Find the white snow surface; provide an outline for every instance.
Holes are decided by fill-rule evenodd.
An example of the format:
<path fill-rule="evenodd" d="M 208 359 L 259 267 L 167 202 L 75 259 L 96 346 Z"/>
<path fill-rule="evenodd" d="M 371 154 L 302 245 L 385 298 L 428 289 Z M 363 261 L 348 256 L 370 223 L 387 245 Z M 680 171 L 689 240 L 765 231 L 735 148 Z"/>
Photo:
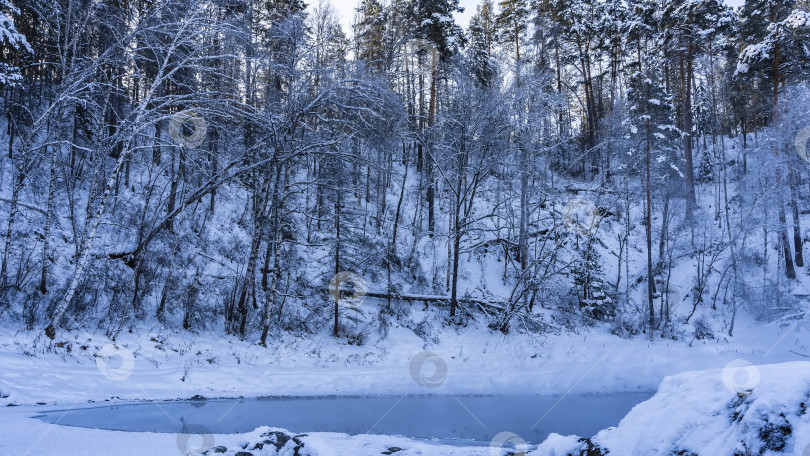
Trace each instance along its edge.
<path fill-rule="evenodd" d="M 292 337 L 275 341 L 267 348 L 234 339 L 158 329 L 139 335 L 124 332 L 115 340 L 115 347 L 133 355 L 134 363 L 123 379 L 115 380 L 96 365 L 96 354 L 111 341 L 98 333 L 60 333 L 54 342 L 28 332 L 0 332 L 0 405 L 14 404 L 18 407 L 0 407 L 0 455 L 110 455 L 179 454 L 176 434 L 133 433 L 65 427 L 45 423 L 31 417 L 56 405 L 65 408 L 94 406 L 101 401 L 123 402 L 188 398 L 198 393 L 207 397 L 253 397 L 269 395 L 384 394 L 427 393 L 409 374 L 409 359 L 426 349 L 445 359 L 449 372 L 443 385 L 431 394 L 552 394 L 659 390 L 656 396 L 635 408 L 617 428 L 600 432 L 593 441 L 613 454 L 644 455 L 668 454 L 669 449 L 707 448 L 697 454 L 732 455 L 731 448 L 748 438 L 751 449 L 758 443 L 753 439 L 763 422 L 783 412 L 793 429 L 784 452 L 750 454 L 801 454 L 801 446 L 810 444 L 809 415 L 798 416 L 801 399 L 810 389 L 810 362 L 795 362 L 806 358 L 808 338 L 801 325 L 766 325 L 742 318 L 731 340 L 720 335 L 714 340 L 621 339 L 598 326 L 575 334 L 536 336 L 494 333 L 485 327 L 470 327 L 444 332 L 437 343 L 427 344 L 408 329 L 392 327 L 389 337 L 360 346 L 336 344 L 331 337 L 304 339 Z M 395 454 L 460 455 L 492 454 L 490 448 L 446 446 L 401 437 L 310 433 L 305 439 L 308 455 L 379 454 L 391 445 L 406 449 Z M 723 368 L 739 358 L 758 365 L 761 381 L 753 393 L 737 404 L 744 418 L 732 423 L 730 405 L 736 394 L 724 384 Z M 553 435 L 531 454 L 550 455 L 565 454 L 584 445 L 575 437 Z M 253 438 L 252 434 L 213 435 L 217 445 L 238 446 Z M 307 433 L 307 429 L 292 429 L 290 434 Z M 120 373 L 120 362 L 109 369 Z"/>
<path fill-rule="evenodd" d="M 621 422 L 618 427 L 601 431 L 591 440 L 602 448 L 609 449 L 611 454 L 644 456 L 648 455 L 695 454 L 716 456 L 785 454 L 803 456 L 810 453 L 810 362 L 794 362 L 770 365 L 751 366 L 749 372 L 753 380 L 751 393 L 735 391 L 734 387 L 729 388 L 730 378 L 727 370 L 710 370 L 684 373 L 666 378 L 652 398 L 636 406 Z M 529 454 L 551 456 L 582 447 L 575 438 L 553 435 L 536 450 Z M 779 428 L 787 424 L 790 433 L 781 439 Z"/>

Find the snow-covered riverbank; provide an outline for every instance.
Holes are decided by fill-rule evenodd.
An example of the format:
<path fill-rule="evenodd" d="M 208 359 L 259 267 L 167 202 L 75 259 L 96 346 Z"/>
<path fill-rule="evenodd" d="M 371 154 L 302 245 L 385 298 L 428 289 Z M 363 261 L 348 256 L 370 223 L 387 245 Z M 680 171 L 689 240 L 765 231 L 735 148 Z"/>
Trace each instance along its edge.
<path fill-rule="evenodd" d="M 64 408 L 88 406 L 98 402 L 179 399 L 200 395 L 208 397 L 248 397 L 270 395 L 381 394 L 563 394 L 573 392 L 655 391 L 665 377 L 687 371 L 706 370 L 667 379 L 656 397 L 631 413 L 618 429 L 601 432 L 593 441 L 619 455 L 628 447 L 635 454 L 669 454 L 655 451 L 676 443 L 686 450 L 699 441 L 737 442 L 766 417 L 760 410 L 772 403 L 777 415 L 784 412 L 794 432 L 791 445 L 799 445 L 807 439 L 807 415 L 795 415 L 802 382 L 810 385 L 810 363 L 758 368 L 761 384 L 749 401 L 735 404 L 744 416 L 734 424 L 725 415 L 734 395 L 727 387 L 722 372 L 737 371 L 747 374 L 744 361 L 758 364 L 801 360 L 809 340 L 800 326 L 778 327 L 743 321 L 731 342 L 721 336 L 711 340 L 621 339 L 597 327 L 577 334 L 549 335 L 541 339 L 515 334 L 507 336 L 472 327 L 442 333 L 437 343 L 428 345 L 409 330 L 393 328 L 388 338 L 362 346 L 336 345 L 332 339 L 287 339 L 265 348 L 235 339 L 222 340 L 212 336 L 154 332 L 143 335 L 121 334 L 113 345 L 100 335 L 66 333 L 52 343 L 43 337 L 5 332 L 0 335 L 0 394 L 3 404 L 19 405 L 0 409 L 0 426 L 7 435 L 0 440 L 0 453 L 12 455 L 29 454 L 177 454 L 178 435 L 103 431 L 50 425 L 29 417 L 56 404 Z M 302 439 L 314 454 L 378 454 L 390 447 L 406 448 L 405 454 L 488 454 L 488 448 L 460 449 L 395 437 L 316 433 Z M 537 454 L 561 454 L 560 449 L 584 445 L 575 438 L 552 437 Z M 251 435 L 213 435 L 216 444 L 231 448 L 259 438 Z M 666 423 L 666 430 L 657 431 L 648 424 L 660 420 Z M 413 360 L 421 357 L 427 361 L 414 372 Z M 294 429 L 289 434 L 306 433 L 307 429 Z M 700 417 L 711 417 L 704 427 Z"/>
<path fill-rule="evenodd" d="M 494 333 L 483 327 L 470 327 L 442 333 L 432 345 L 403 328 L 392 328 L 388 337 L 362 346 L 337 344 L 328 336 L 306 339 L 291 337 L 273 343 L 267 348 L 232 338 L 144 330 L 142 335 L 121 333 L 113 346 L 104 336 L 87 333 L 64 333 L 53 342 L 38 334 L 0 332 L 0 404 L 30 405 L 41 402 L 66 405 L 117 398 L 121 400 L 154 400 L 186 398 L 199 394 L 209 397 L 283 395 L 374 394 L 432 393 L 436 394 L 553 394 L 591 392 L 654 391 L 664 377 L 686 371 L 721 368 L 736 358 L 757 364 L 802 360 L 810 345 L 810 339 L 802 327 L 795 325 L 780 327 L 742 320 L 735 338 L 728 340 L 721 333 L 711 340 L 623 339 L 609 334 L 602 328 L 583 329 L 580 333 L 542 336 Z M 419 353 L 432 353 L 446 368 L 439 384 L 425 385 L 414 379 L 411 362 Z M 435 368 L 428 359 L 425 369 Z"/>
<path fill-rule="evenodd" d="M 591 446 L 609 450 L 611 455 L 645 456 L 660 455 L 706 455 L 719 456 L 780 454 L 802 456 L 810 455 L 810 362 L 796 362 L 773 365 L 753 366 L 730 366 L 725 369 L 685 373 L 665 379 L 653 398 L 635 407 L 616 428 L 603 430 L 591 439 Z M 575 438 L 555 436 L 542 445 L 533 455 L 577 454 L 585 446 Z"/>
<path fill-rule="evenodd" d="M 666 378 L 653 398 L 635 407 L 617 427 L 604 430 L 588 440 L 575 436 L 553 435 L 540 446 L 519 446 L 534 456 L 599 454 L 644 456 L 673 454 L 731 456 L 739 454 L 773 455 L 778 454 L 805 456 L 810 448 L 810 361 L 769 365 L 748 365 L 685 373 Z M 108 454 L 125 455 L 200 454 L 203 447 L 228 455 L 352 455 L 356 454 L 445 455 L 482 455 L 503 454 L 497 446 L 463 447 L 390 436 L 358 435 L 352 436 L 334 433 L 315 433 L 297 434 L 284 430 L 263 427 L 248 433 L 231 435 L 209 434 L 191 428 L 187 434 L 136 433 L 76 428 L 47 424 L 33 417 L 42 406 L 5 407 L 0 413 L 0 428 L 4 429 L 6 436 L 0 443 L 3 454 L 16 455 L 83 455 Z"/>

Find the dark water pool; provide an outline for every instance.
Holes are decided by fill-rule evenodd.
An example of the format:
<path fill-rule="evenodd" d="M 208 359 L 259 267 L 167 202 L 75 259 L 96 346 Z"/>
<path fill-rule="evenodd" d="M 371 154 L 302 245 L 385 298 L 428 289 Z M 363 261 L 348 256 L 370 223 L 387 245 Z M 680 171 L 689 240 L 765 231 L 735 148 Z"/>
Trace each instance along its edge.
<path fill-rule="evenodd" d="M 393 396 L 371 396 L 283 397 L 231 400 L 156 402 L 51 411 L 36 416 L 43 421 L 64 425 L 123 431 L 175 433 L 203 429 L 209 433 L 236 433 L 249 432 L 260 426 L 280 427 L 295 432 L 337 432 L 351 434 L 373 434 L 400 435 L 414 438 L 487 442 L 500 432 L 506 430 L 518 434 L 529 443 L 541 443 L 550 432 L 591 436 L 602 429 L 616 425 L 637 404 L 651 397 L 653 393 L 614 393 L 616 394 L 555 396 L 551 395 L 471 396 L 427 396 L 415 395 Z"/>

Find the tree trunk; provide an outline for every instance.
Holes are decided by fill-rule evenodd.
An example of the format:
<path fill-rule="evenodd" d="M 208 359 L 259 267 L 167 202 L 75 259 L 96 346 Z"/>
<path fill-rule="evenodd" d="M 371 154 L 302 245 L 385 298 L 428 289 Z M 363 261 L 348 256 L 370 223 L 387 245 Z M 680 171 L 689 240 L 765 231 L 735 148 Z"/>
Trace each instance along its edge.
<path fill-rule="evenodd" d="M 670 201 L 670 191 L 669 186 L 667 186 L 666 193 L 664 197 L 664 203 L 662 211 L 661 233 L 659 241 L 659 259 L 657 267 L 657 272 L 659 273 L 663 270 L 665 254 L 664 256 L 666 243 L 668 236 L 668 230 L 669 220 L 668 213 Z"/>
<path fill-rule="evenodd" d="M 652 136 L 649 121 L 646 126 L 647 132 L 646 146 L 645 169 L 646 178 L 645 181 L 645 188 L 646 206 L 645 223 L 647 254 L 647 275 L 649 318 L 649 336 L 652 340 L 655 323 L 655 312 L 654 303 L 655 283 L 653 273 L 652 248 L 651 203 L 651 140 Z"/>
<path fill-rule="evenodd" d="M 432 238 L 435 234 L 435 183 L 433 173 L 434 160 L 432 138 L 431 144 L 427 151 L 427 168 L 426 172 L 427 182 L 427 192 L 426 196 L 428 204 L 428 235 Z M 437 93 L 437 64 L 436 51 L 434 50 L 431 55 L 432 60 L 431 81 L 429 107 L 428 120 L 428 124 L 431 128 L 435 125 Z M 432 136 L 432 130 L 429 134 Z"/>
<path fill-rule="evenodd" d="M 5 244 L 3 254 L 2 265 L 0 265 L 0 288 L 6 287 L 7 283 L 8 265 L 13 235 L 13 228 L 18 209 L 19 195 L 25 181 L 25 174 L 17 170 L 18 174 L 13 185 L 12 196 L 7 224 Z"/>
<path fill-rule="evenodd" d="M 174 213 L 176 202 L 178 185 L 179 183 L 179 172 L 175 172 L 175 156 L 173 152 L 171 155 L 171 166 L 172 180 L 171 180 L 169 197 L 167 205 L 167 213 L 170 214 Z M 174 229 L 174 218 L 172 215 L 167 222 L 167 229 L 172 233 Z"/>
<path fill-rule="evenodd" d="M 792 165 L 789 165 L 789 181 L 791 204 L 793 220 L 793 230 L 795 257 L 795 265 L 798 267 L 803 267 L 803 242 L 801 232 L 799 207 L 798 206 L 798 198 L 797 177 Z"/>
<path fill-rule="evenodd" d="M 266 256 L 262 280 L 262 285 L 264 290 L 270 290 L 270 298 L 266 300 L 263 316 L 263 331 L 261 336 L 260 345 L 266 347 L 270 324 L 270 309 L 276 306 L 278 295 L 278 284 L 281 270 L 279 266 L 280 230 L 281 222 L 280 217 L 282 200 L 280 194 L 282 171 L 282 165 L 277 167 L 273 193 L 273 200 L 271 210 L 273 215 L 272 224 L 272 238 L 268 240 L 268 252 Z M 272 277 L 272 284 L 268 284 L 268 276 Z M 272 275 L 270 268 L 272 264 Z"/>
<path fill-rule="evenodd" d="M 125 148 L 119 156 L 111 173 L 107 180 L 97 208 L 87 220 L 87 227 L 84 246 L 78 259 L 76 269 L 65 294 L 54 309 L 54 313 L 48 325 L 45 329 L 45 335 L 51 339 L 55 338 L 55 332 L 82 279 L 90 257 L 90 252 L 94 244 L 97 230 L 106 209 L 106 201 L 114 189 L 121 169 L 125 160 L 129 154 L 128 148 Z"/>
<path fill-rule="evenodd" d="M 394 219 L 392 238 L 392 244 L 391 253 L 396 255 L 396 246 L 398 230 L 398 226 L 401 212 L 401 207 L 404 199 L 404 195 L 407 181 L 408 169 L 408 164 L 406 159 L 405 161 L 403 179 Z"/>
<path fill-rule="evenodd" d="M 57 146 L 53 145 L 51 147 L 49 182 L 48 185 L 48 199 L 46 209 L 46 217 L 43 238 L 42 265 L 41 276 L 39 288 L 41 294 L 45 295 L 47 292 L 47 280 L 49 260 L 49 243 L 52 221 L 54 193 L 54 182 L 56 178 L 56 156 Z"/>
<path fill-rule="evenodd" d="M 341 240 L 340 235 L 341 200 L 341 191 L 337 191 L 337 200 L 335 204 L 335 219 L 336 239 L 335 262 L 335 267 L 334 272 L 336 276 L 340 271 Z M 333 333 L 334 337 L 339 337 L 339 299 L 335 299 L 334 308 L 334 322 Z M 338 297 L 340 297 L 340 291 L 338 288 L 337 293 Z M 341 286 L 338 282 L 337 287 Z"/>
<path fill-rule="evenodd" d="M 785 258 L 785 268 L 786 276 L 790 279 L 796 279 L 796 274 L 793 261 L 793 257 L 790 251 L 790 245 L 787 232 L 787 228 L 786 217 L 783 198 L 780 191 L 778 204 L 779 206 L 780 241 L 783 254 Z"/>
<path fill-rule="evenodd" d="M 159 165 L 161 161 L 161 145 L 160 141 L 162 125 L 160 121 L 156 121 L 154 127 L 155 131 L 153 147 L 152 146 L 153 156 L 153 162 L 155 165 Z"/>
<path fill-rule="evenodd" d="M 681 128 L 683 136 L 683 140 L 685 164 L 685 174 L 687 190 L 686 201 L 687 211 L 686 218 L 690 219 L 696 205 L 695 183 L 694 176 L 692 142 L 692 118 L 691 95 L 691 70 L 692 64 L 688 57 L 686 63 L 682 57 L 680 63 L 680 77 L 682 90 L 681 109 Z"/>
<path fill-rule="evenodd" d="M 210 131 L 209 145 L 211 169 L 211 175 L 216 176 L 218 172 L 219 139 L 219 131 L 215 128 L 211 128 Z M 209 213 L 213 214 L 215 210 L 216 189 L 212 189 L 210 196 Z"/>
<path fill-rule="evenodd" d="M 787 231 L 787 225 L 783 197 L 781 191 L 781 176 L 777 174 L 777 191 L 779 195 L 778 205 L 779 204 L 780 239 L 782 251 L 785 258 L 785 268 L 786 276 L 790 279 L 795 279 L 796 275 L 793 261 L 793 257 L 790 252 L 790 248 Z M 780 77 L 779 65 L 780 53 L 780 49 L 778 39 L 774 44 L 774 54 L 772 71 L 773 83 L 773 124 L 774 128 L 778 128 L 779 114 L 779 90 L 778 92 Z M 771 20 L 775 23 L 775 16 L 774 5 L 771 5 Z M 775 144 L 775 156 L 779 156 L 779 144 Z M 800 245 L 797 249 L 801 249 Z M 788 176 L 789 181 L 791 176 Z"/>
<path fill-rule="evenodd" d="M 12 116 L 10 110 L 6 116 L 7 118 L 9 139 L 8 146 L 8 158 L 13 160 L 13 151 L 14 139 L 16 131 L 15 127 L 15 123 Z"/>
<path fill-rule="evenodd" d="M 252 299 L 254 309 L 259 308 L 255 298 L 255 283 L 256 269 L 258 262 L 259 249 L 262 241 L 264 229 L 264 215 L 269 194 L 270 180 L 267 179 L 259 193 L 255 198 L 254 207 L 254 225 L 253 229 L 251 247 L 246 270 L 244 284 L 239 297 L 237 308 L 240 313 L 240 320 L 239 333 L 242 338 L 246 338 L 246 327 L 248 312 L 248 301 Z"/>
<path fill-rule="evenodd" d="M 461 231 L 457 229 L 454 230 L 453 243 L 453 262 L 451 286 L 450 313 L 450 319 L 454 318 L 456 314 L 456 309 L 458 301 L 457 295 L 459 252 L 461 239 Z M 456 216 L 456 225 L 458 222 L 458 216 Z"/>
<path fill-rule="evenodd" d="M 521 170 L 520 197 L 520 214 L 518 244 L 519 258 L 521 269 L 521 273 L 525 275 L 528 265 L 528 227 L 529 205 L 529 194 L 528 187 L 530 162 L 528 151 L 521 147 L 521 157 L 522 161 Z M 524 304 L 527 304 L 529 293 L 524 293 Z"/>

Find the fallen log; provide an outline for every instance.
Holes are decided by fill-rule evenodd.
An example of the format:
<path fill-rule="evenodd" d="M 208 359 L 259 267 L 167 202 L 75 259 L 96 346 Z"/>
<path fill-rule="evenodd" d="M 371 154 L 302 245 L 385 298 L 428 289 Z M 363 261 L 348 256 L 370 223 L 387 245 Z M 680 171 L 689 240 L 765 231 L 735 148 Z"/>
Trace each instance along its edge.
<path fill-rule="evenodd" d="M 450 302 L 450 296 L 434 295 L 390 293 L 367 291 L 364 296 L 369 297 L 383 299 L 397 299 L 405 301 L 432 302 Z M 456 300 L 461 303 L 475 304 L 481 306 L 493 308 L 499 310 L 504 310 L 503 303 L 496 301 L 492 301 L 479 298 L 467 297 L 460 297 Z"/>

